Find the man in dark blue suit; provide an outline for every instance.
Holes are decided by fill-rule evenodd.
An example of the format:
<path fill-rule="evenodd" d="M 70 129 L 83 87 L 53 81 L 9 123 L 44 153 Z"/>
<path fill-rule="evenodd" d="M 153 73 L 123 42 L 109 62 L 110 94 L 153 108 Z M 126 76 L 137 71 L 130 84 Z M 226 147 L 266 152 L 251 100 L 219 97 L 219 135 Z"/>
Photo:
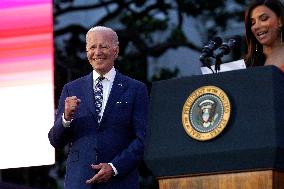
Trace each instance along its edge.
<path fill-rule="evenodd" d="M 55 120 L 54 125 L 49 132 L 49 139 L 51 144 L 56 148 L 62 148 L 68 144 L 70 148 L 66 165 L 65 189 L 135 189 L 139 188 L 138 181 L 138 172 L 137 167 L 139 162 L 143 157 L 144 147 L 144 143 L 146 132 L 148 108 L 148 95 L 146 86 L 142 83 L 121 74 L 114 67 L 114 61 L 118 57 L 119 49 L 119 44 L 117 34 L 111 28 L 97 26 L 90 29 L 86 36 L 86 49 L 88 59 L 93 68 L 93 72 L 86 76 L 71 82 L 65 85 L 62 91 Z"/>

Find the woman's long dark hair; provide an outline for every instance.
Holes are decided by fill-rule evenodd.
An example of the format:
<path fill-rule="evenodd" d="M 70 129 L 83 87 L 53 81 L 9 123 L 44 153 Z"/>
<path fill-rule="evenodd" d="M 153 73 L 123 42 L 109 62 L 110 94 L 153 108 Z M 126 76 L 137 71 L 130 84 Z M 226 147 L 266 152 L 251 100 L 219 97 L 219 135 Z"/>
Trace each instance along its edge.
<path fill-rule="evenodd" d="M 247 9 L 245 13 L 245 26 L 246 34 L 247 50 L 247 54 L 245 55 L 245 59 L 247 66 L 260 66 L 264 65 L 266 59 L 263 53 L 263 48 L 262 46 L 257 40 L 253 34 L 251 30 L 251 18 L 250 18 L 252 10 L 258 6 L 263 5 L 267 7 L 273 11 L 280 19 L 281 17 L 282 24 L 284 24 L 284 7 L 282 3 L 278 0 L 255 0 Z M 282 41 L 284 38 L 284 34 L 283 25 L 281 28 Z"/>

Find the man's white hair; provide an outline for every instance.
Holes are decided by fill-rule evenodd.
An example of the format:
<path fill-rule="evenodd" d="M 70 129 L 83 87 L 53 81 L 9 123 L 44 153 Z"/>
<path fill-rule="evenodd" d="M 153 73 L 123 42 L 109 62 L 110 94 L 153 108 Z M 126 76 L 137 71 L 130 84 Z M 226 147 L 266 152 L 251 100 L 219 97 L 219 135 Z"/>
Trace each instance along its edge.
<path fill-rule="evenodd" d="M 111 33 L 114 45 L 117 45 L 118 47 L 119 43 L 118 36 L 116 32 L 112 29 L 104 26 L 97 26 L 90 28 L 86 35 L 86 42 L 88 38 L 90 32 L 97 31 L 104 31 L 109 32 Z"/>

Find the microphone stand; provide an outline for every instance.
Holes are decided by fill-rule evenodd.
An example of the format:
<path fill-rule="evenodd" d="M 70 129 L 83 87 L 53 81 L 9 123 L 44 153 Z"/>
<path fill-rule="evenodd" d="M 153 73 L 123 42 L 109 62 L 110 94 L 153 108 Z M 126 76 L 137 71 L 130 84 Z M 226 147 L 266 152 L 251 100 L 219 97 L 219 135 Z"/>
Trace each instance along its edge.
<path fill-rule="evenodd" d="M 217 56 L 215 60 L 215 73 L 218 73 L 220 70 L 220 65 L 222 64 L 222 60 L 220 56 Z"/>
<path fill-rule="evenodd" d="M 213 74 L 214 72 L 214 71 L 211 67 L 211 61 L 210 57 L 207 57 L 201 60 L 202 64 L 203 62 L 203 66 L 204 66 L 211 70 Z"/>

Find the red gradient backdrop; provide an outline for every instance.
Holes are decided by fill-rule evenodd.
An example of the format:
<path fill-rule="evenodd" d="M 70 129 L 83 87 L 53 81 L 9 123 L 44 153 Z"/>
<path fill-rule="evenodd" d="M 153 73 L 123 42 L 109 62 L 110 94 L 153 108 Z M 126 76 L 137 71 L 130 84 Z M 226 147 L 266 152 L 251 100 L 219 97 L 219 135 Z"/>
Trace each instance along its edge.
<path fill-rule="evenodd" d="M 52 11 L 52 0 L 1 0 L 0 5 L 0 89 L 0 102 L 1 106 L 0 111 L 0 148 L 1 152 L 0 159 L 0 169 L 19 167 L 34 166 L 50 164 L 54 164 L 54 149 L 50 146 L 47 135 L 49 128 L 53 125 L 54 113 L 53 76 L 53 34 Z"/>

